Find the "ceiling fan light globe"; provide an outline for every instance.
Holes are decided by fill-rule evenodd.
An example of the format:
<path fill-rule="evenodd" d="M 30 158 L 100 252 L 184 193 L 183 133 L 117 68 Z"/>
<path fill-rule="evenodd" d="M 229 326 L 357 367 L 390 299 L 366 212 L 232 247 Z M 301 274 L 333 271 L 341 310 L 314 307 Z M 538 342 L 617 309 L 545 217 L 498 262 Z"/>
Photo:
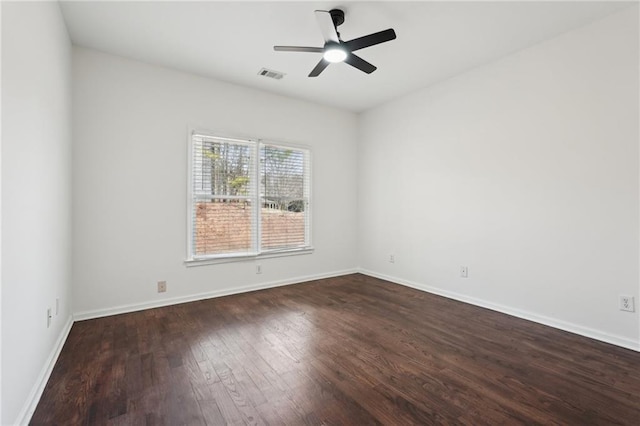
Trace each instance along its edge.
<path fill-rule="evenodd" d="M 337 47 L 332 47 L 327 49 L 326 49 L 323 55 L 324 59 L 329 62 L 334 63 L 343 62 L 347 57 L 347 53 L 344 49 Z"/>

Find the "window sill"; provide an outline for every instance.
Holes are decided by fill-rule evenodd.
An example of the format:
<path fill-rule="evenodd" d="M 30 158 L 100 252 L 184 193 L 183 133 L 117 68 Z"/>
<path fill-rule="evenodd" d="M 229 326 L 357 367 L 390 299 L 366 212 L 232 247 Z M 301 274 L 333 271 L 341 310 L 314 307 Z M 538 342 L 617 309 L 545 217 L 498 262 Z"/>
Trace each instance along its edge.
<path fill-rule="evenodd" d="M 245 255 L 240 255 L 222 256 L 206 258 L 192 259 L 186 259 L 184 263 L 186 267 L 193 267 L 229 263 L 252 261 L 263 259 L 281 257 L 303 255 L 311 254 L 315 251 L 313 247 L 307 247 L 309 248 L 287 250 Z"/>

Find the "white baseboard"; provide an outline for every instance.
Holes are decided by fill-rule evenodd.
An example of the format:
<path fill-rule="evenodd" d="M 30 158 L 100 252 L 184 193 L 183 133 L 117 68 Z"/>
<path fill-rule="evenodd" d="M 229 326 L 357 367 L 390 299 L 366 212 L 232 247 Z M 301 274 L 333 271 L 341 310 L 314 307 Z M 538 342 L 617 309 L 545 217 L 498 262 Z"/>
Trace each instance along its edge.
<path fill-rule="evenodd" d="M 58 358 L 66 341 L 73 324 L 73 317 L 70 315 L 57 340 L 27 399 L 24 405 L 13 424 L 18 425 L 28 425 L 33 415 Z"/>
<path fill-rule="evenodd" d="M 635 340 L 620 336 L 615 335 L 553 318 L 483 300 L 420 283 L 391 276 L 360 268 L 358 272 L 367 275 L 419 290 L 492 310 L 562 330 L 625 348 L 640 352 L 640 341 Z"/>
<path fill-rule="evenodd" d="M 305 282 L 357 273 L 358 269 L 349 269 L 335 272 L 291 278 L 287 279 L 256 284 L 240 287 L 229 288 L 191 295 L 134 304 L 123 305 L 111 308 L 78 312 L 74 314 L 74 320 L 79 321 L 132 312 L 201 300 L 231 295 Z"/>

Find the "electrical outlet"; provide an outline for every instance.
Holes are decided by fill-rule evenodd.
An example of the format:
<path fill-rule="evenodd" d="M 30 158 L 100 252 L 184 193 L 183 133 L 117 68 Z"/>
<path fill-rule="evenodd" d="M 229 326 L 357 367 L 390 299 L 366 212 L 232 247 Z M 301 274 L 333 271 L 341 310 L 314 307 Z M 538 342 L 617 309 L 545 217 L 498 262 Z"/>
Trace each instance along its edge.
<path fill-rule="evenodd" d="M 634 297 L 633 296 L 629 296 L 621 295 L 620 298 L 620 310 L 623 311 L 634 312 L 635 310 L 634 301 Z"/>
<path fill-rule="evenodd" d="M 261 264 L 257 264 L 256 267 L 256 274 L 260 274 L 262 273 Z"/>
<path fill-rule="evenodd" d="M 391 263 L 395 263 L 395 257 L 392 253 L 390 256 L 389 254 L 389 262 Z"/>
<path fill-rule="evenodd" d="M 468 267 L 464 266 L 461 266 L 460 271 L 460 277 L 465 278 L 469 277 L 468 276 Z"/>
<path fill-rule="evenodd" d="M 47 308 L 47 328 L 49 328 L 51 324 L 52 315 L 52 311 L 51 308 Z"/>
<path fill-rule="evenodd" d="M 162 293 L 167 291 L 167 285 L 166 281 L 158 281 L 157 284 L 157 291 L 158 293 Z"/>

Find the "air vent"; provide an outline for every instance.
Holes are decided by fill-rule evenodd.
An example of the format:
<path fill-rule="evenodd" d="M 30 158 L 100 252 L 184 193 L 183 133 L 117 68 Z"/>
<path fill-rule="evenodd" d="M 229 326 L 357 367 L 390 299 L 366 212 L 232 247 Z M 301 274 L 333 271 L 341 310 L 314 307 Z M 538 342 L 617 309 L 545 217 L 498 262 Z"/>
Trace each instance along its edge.
<path fill-rule="evenodd" d="M 270 78 L 276 79 L 277 80 L 282 79 L 285 74 L 277 71 L 271 70 L 264 68 L 262 68 L 258 73 L 258 75 L 263 76 Z"/>

